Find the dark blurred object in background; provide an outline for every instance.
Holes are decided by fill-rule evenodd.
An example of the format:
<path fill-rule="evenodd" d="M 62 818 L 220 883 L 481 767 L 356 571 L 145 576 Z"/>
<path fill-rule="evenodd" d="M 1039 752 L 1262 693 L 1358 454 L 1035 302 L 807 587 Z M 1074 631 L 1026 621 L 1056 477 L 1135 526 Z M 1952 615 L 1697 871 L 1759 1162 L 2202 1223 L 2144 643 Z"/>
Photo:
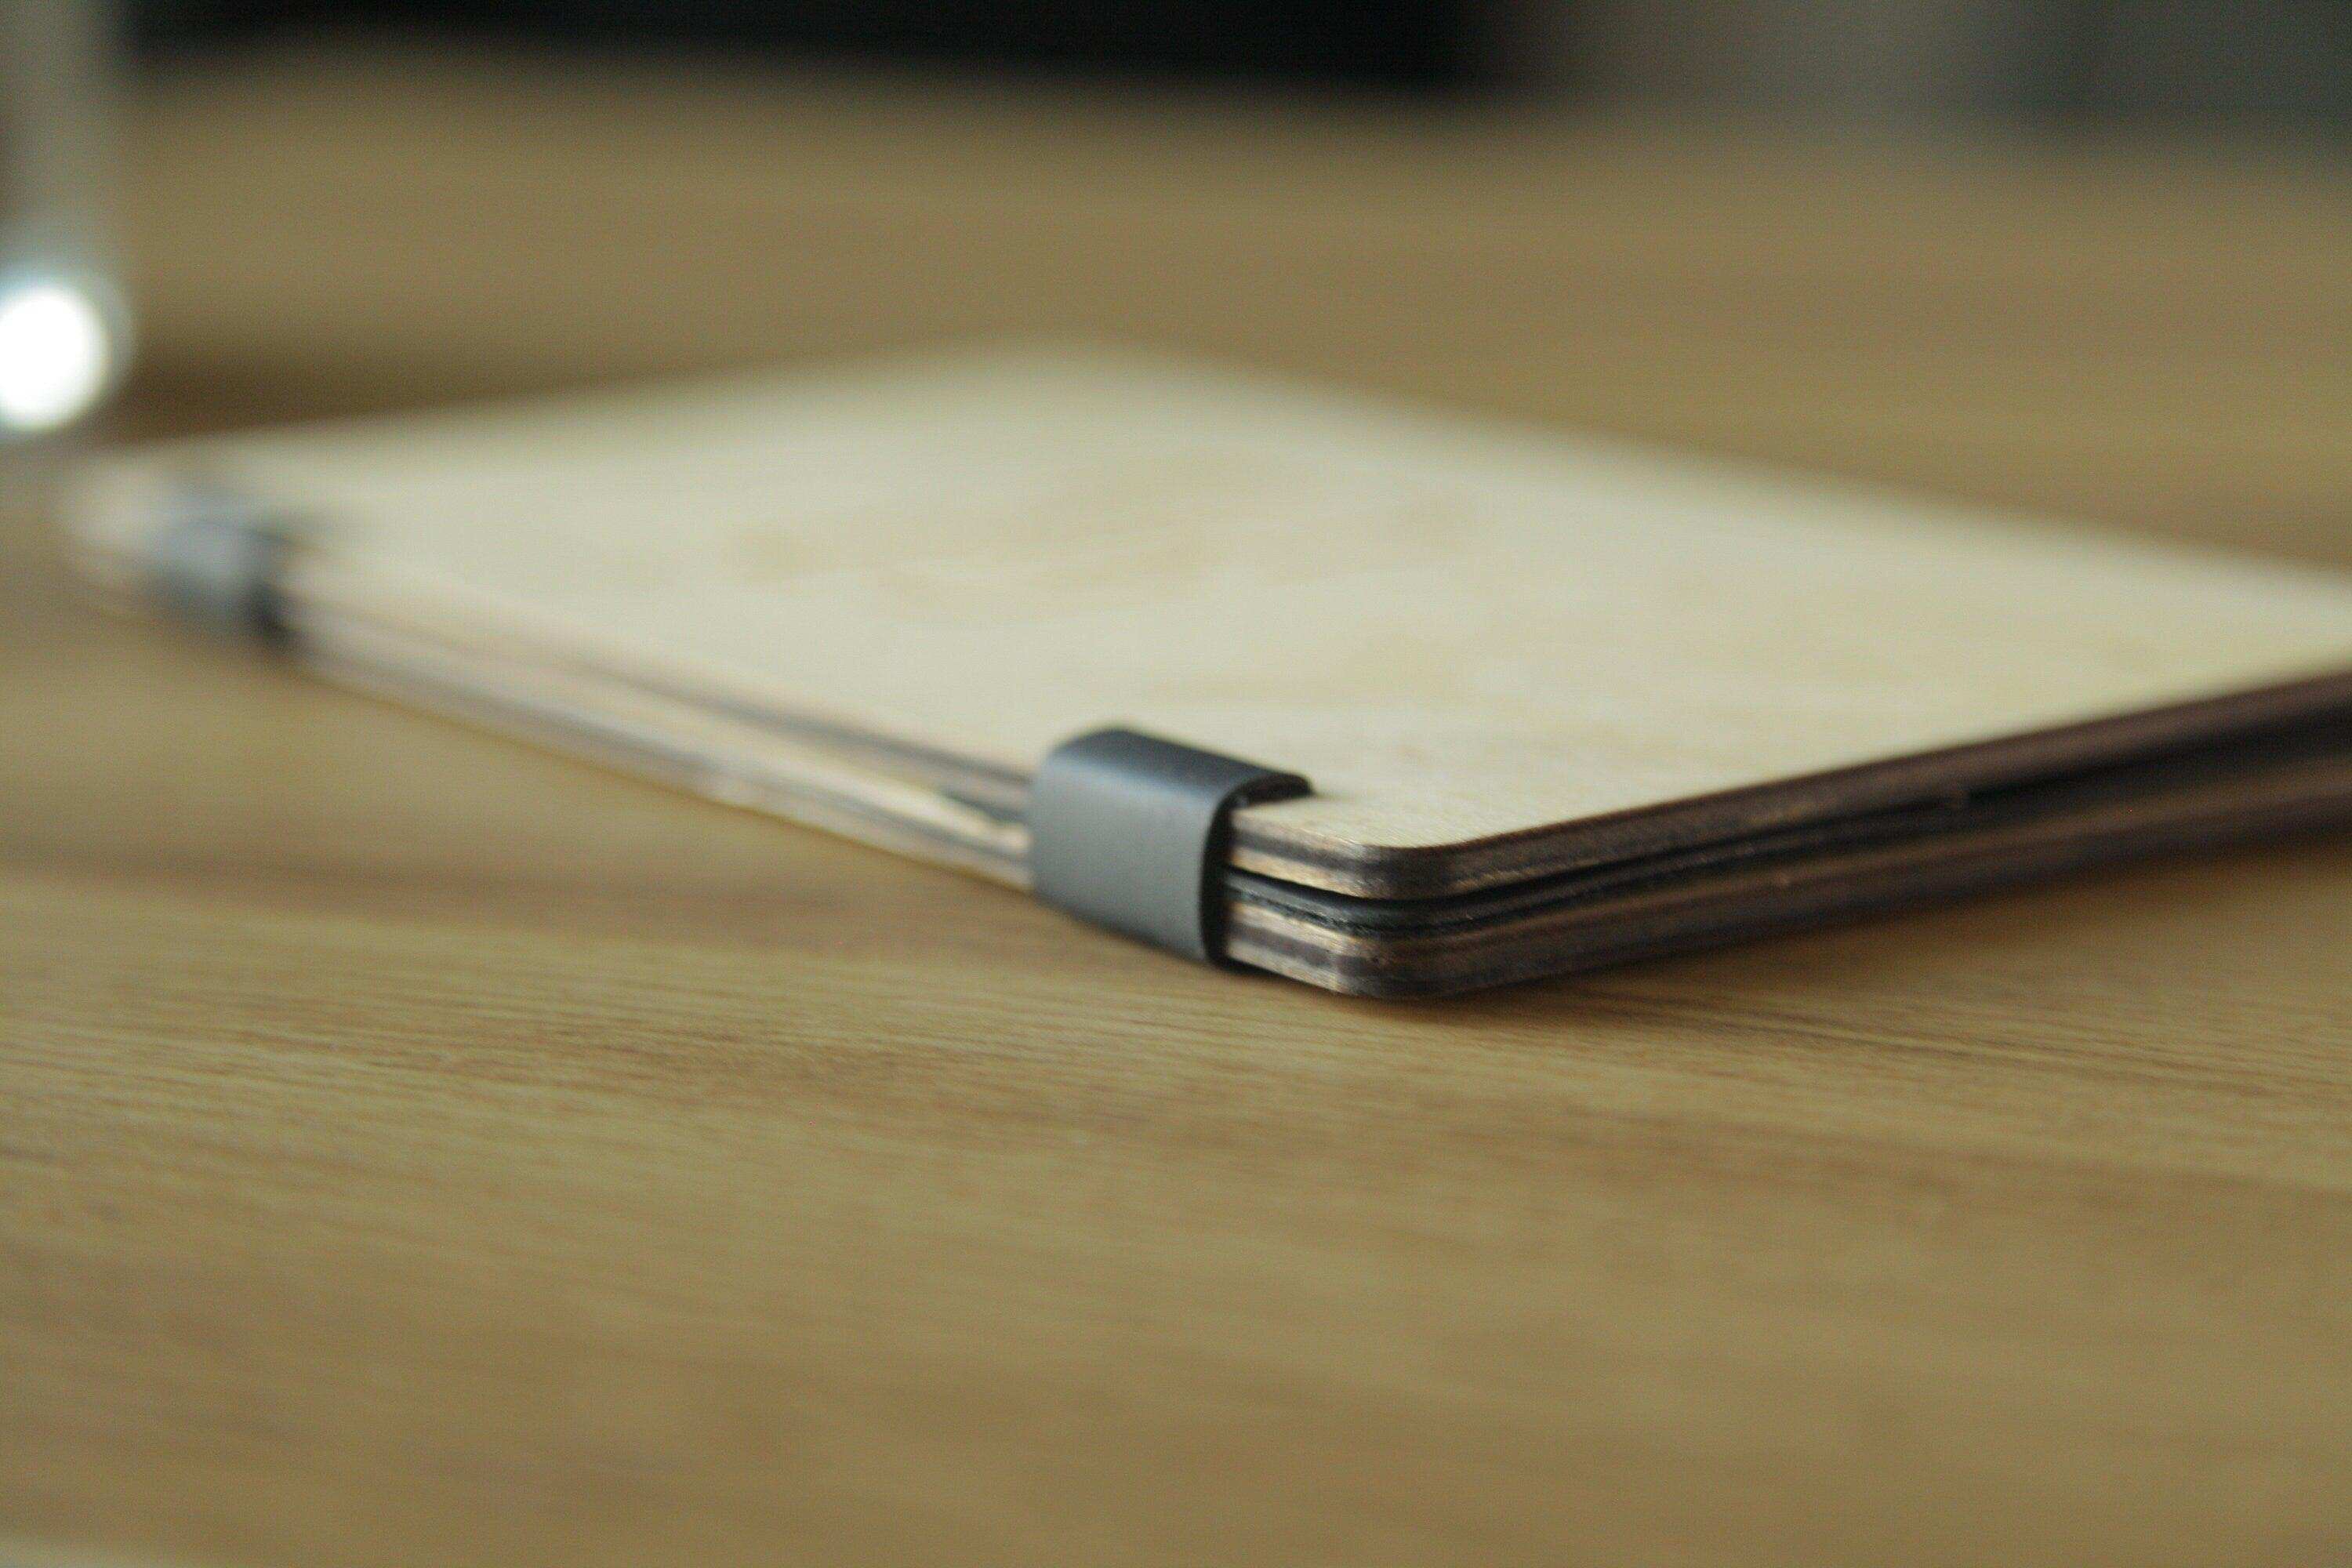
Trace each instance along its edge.
<path fill-rule="evenodd" d="M 140 7 L 149 38 L 166 44 L 327 25 L 438 31 L 602 46 L 643 44 L 753 48 L 782 55 L 815 52 L 1017 67 L 1103 68 L 1214 78 L 1260 78 L 1432 89 L 1475 83 L 1500 55 L 1475 37 L 1493 7 L 1477 0 L 1021 0 L 1015 4 L 950 5 L 932 0 L 410 0 L 397 4 L 317 4 L 296 0 L 148 0 Z"/>
<path fill-rule="evenodd" d="M 313 0 L 136 0 L 142 38 L 158 50 L 333 26 L 603 47 L 667 46 L 970 63 L 984 67 L 1135 72 L 1453 92 L 1515 90 L 1883 121 L 1994 116 L 2056 123 L 2159 119 L 2275 128 L 2334 128 L 2352 125 L 2352 4 L 2345 0 L 1023 0 L 1013 5 L 949 6 L 924 0 L 446 0 L 331 5 Z"/>

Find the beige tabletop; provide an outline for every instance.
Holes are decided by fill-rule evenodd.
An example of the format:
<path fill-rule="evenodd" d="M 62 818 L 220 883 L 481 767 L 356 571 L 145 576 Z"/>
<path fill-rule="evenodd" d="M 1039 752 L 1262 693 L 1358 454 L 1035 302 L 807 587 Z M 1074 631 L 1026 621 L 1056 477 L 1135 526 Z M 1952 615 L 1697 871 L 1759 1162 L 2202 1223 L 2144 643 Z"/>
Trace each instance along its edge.
<path fill-rule="evenodd" d="M 81 605 L 19 500 L 0 552 L 0 1562 L 254 1564 L 961 1563 L 2323 1563 L 2352 1553 L 2352 847 L 2333 837 L 2197 859 L 1446 1005 L 1374 1005 L 1185 966 L 976 883 L 416 717 Z M 2352 178 L 2272 148 L 1930 143 L 1312 104 L 337 58 L 250 66 L 157 89 L 133 128 L 128 212 L 149 342 L 122 427 L 183 431 L 1012 331 L 1104 337 L 2352 565 Z"/>

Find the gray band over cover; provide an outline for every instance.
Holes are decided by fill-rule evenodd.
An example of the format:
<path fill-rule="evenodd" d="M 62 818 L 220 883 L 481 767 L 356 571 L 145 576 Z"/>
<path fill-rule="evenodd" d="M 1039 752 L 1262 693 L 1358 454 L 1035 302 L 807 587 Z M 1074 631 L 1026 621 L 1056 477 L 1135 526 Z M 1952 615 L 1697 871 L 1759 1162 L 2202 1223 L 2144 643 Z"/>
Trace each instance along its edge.
<path fill-rule="evenodd" d="M 288 630 L 279 584 L 290 542 L 289 533 L 274 519 L 229 491 L 206 485 L 189 485 L 175 493 L 152 551 L 155 590 L 170 610 L 187 619 L 227 634 L 280 640 Z"/>
<path fill-rule="evenodd" d="M 1223 945 L 1223 873 L 1234 807 L 1307 794 L 1309 783 L 1299 776 L 1120 728 L 1080 735 L 1052 751 L 1038 766 L 1029 786 L 1030 868 L 1035 896 L 1075 915 L 1203 962 L 1221 962 Z"/>

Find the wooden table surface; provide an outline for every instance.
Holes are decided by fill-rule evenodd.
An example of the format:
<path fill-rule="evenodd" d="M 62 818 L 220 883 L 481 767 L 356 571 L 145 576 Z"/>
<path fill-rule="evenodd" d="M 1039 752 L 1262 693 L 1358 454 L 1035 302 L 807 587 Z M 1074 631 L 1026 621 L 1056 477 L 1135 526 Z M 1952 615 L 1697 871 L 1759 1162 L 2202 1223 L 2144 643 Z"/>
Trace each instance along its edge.
<path fill-rule="evenodd" d="M 334 692 L 76 601 L 19 503 L 0 564 L 0 1562 L 257 1564 L 957 1563 L 2284 1563 L 2352 1557 L 2352 842 L 2339 837 L 2199 859 L 1448 1005 L 1377 1005 L 1183 966 L 985 887 Z M 1036 328 L 1168 344 L 1360 384 L 2352 565 L 2352 176 L 2263 149 L 1914 145 L 1322 105 L 333 58 L 246 65 L 157 89 L 132 128 L 128 205 L 149 353 L 121 423 L 149 432 L 440 401 L 657 370 Z"/>

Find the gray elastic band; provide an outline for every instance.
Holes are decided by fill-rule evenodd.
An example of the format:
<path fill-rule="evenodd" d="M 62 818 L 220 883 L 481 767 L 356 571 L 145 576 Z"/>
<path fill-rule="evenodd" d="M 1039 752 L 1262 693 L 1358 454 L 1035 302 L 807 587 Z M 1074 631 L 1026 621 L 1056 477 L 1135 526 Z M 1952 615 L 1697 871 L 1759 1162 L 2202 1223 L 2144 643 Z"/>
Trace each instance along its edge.
<path fill-rule="evenodd" d="M 1068 741 L 1045 756 L 1029 787 L 1030 868 L 1036 897 L 1084 919 L 1207 963 L 1222 959 L 1223 886 L 1230 814 L 1236 805 L 1305 795 L 1311 786 L 1299 776 L 1127 730 L 1106 729 Z"/>
<path fill-rule="evenodd" d="M 191 485 L 175 495 L 152 552 L 156 590 L 166 605 L 183 617 L 226 633 L 278 640 L 287 631 L 279 583 L 289 547 L 289 534 L 277 521 L 234 495 L 211 487 Z"/>

